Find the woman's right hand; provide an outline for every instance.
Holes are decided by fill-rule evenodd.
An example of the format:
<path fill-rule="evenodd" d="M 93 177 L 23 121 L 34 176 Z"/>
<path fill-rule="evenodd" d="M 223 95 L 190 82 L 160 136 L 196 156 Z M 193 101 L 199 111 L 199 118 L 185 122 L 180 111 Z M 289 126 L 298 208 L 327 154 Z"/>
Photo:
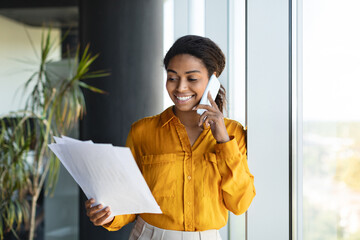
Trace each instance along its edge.
<path fill-rule="evenodd" d="M 85 202 L 85 206 L 87 215 L 92 223 L 96 226 L 101 226 L 110 222 L 113 221 L 114 217 L 113 217 L 109 219 L 108 218 L 110 215 L 111 214 L 110 207 L 105 207 L 107 208 L 101 209 L 103 208 L 102 204 L 96 205 L 98 206 L 90 206 L 95 203 L 95 200 L 91 198 Z M 98 210 L 103 209 L 100 211 Z"/>

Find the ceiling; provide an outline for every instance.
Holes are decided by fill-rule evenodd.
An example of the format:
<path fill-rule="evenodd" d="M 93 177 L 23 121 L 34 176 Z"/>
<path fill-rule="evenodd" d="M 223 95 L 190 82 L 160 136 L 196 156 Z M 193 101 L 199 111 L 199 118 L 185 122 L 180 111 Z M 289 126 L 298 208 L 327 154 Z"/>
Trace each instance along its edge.
<path fill-rule="evenodd" d="M 69 6 L 67 7 L 42 7 L 20 8 L 0 8 L 0 15 L 31 26 L 51 26 L 57 28 L 66 28 L 70 27 L 74 28 L 78 26 L 78 6 Z"/>

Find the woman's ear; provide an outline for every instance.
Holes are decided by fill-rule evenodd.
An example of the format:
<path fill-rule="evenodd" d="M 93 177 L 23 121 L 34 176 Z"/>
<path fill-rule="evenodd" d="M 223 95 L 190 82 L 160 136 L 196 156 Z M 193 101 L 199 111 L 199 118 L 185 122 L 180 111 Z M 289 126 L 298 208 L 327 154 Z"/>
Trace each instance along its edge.
<path fill-rule="evenodd" d="M 217 77 L 218 77 L 216 71 L 212 74 L 215 75 Z"/>

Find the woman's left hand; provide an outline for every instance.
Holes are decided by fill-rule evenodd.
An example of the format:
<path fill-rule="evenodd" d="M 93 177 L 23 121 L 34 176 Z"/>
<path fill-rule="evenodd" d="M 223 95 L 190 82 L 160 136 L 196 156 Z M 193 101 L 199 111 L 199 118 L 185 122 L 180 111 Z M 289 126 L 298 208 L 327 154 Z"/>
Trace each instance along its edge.
<path fill-rule="evenodd" d="M 212 106 L 200 104 L 196 106 L 193 110 L 201 109 L 205 109 L 208 111 L 206 111 L 200 116 L 199 125 L 200 126 L 205 123 L 206 127 L 210 125 L 212 133 L 217 142 L 222 143 L 229 141 L 230 139 L 226 129 L 224 121 L 224 117 L 222 113 L 215 102 L 212 98 L 210 92 L 208 94 L 208 98 Z"/>

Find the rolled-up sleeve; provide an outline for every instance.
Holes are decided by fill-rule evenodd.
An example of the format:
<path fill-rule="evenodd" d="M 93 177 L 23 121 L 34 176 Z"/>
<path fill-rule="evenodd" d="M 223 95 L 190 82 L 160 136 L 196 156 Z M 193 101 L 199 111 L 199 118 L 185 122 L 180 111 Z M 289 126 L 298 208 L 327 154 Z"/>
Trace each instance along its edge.
<path fill-rule="evenodd" d="M 115 216 L 113 221 L 107 224 L 103 225 L 103 227 L 109 231 L 116 231 L 120 229 L 124 226 L 128 224 L 129 223 L 134 221 L 136 216 L 135 214 L 130 214 L 126 215 L 119 215 Z"/>
<path fill-rule="evenodd" d="M 254 176 L 250 173 L 247 162 L 246 147 L 246 131 L 241 127 L 237 127 L 234 135 L 229 137 L 231 140 L 225 143 L 218 143 L 215 147 L 217 162 L 219 171 L 222 178 L 221 183 L 221 188 L 223 192 L 223 198 L 226 208 L 238 216 L 247 210 L 256 194 L 254 183 Z"/>

